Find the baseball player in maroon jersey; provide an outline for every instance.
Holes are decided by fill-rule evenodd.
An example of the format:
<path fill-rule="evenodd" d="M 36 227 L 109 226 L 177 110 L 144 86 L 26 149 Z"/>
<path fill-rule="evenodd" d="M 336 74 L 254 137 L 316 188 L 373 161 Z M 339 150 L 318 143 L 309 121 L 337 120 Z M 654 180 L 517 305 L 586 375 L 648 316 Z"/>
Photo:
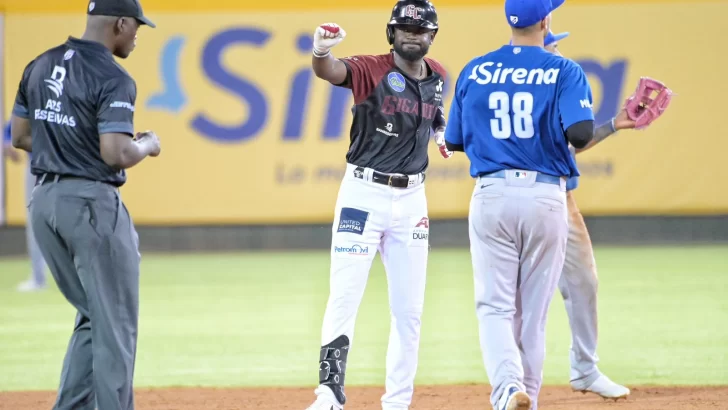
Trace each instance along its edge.
<path fill-rule="evenodd" d="M 341 410 L 346 402 L 344 386 L 348 353 L 353 340 L 356 315 L 364 293 L 370 268 L 376 253 L 380 253 L 387 274 L 391 320 L 391 328 L 386 360 L 386 391 L 381 400 L 383 410 L 408 409 L 411 402 L 417 365 L 429 246 L 429 223 L 424 184 L 428 161 L 428 145 L 433 135 L 443 157 L 449 158 L 452 153 L 445 149 L 443 136 L 445 124 L 442 90 L 445 77 L 444 69 L 437 61 L 425 57 L 438 31 L 437 13 L 431 2 L 424 0 L 401 0 L 394 6 L 387 28 L 387 39 L 392 48 L 389 53 L 378 55 L 360 55 L 336 59 L 330 49 L 345 38 L 345 30 L 334 23 L 323 24 L 315 30 L 312 64 L 316 76 L 335 85 L 351 89 L 354 97 L 353 123 L 351 127 L 346 172 L 341 184 L 335 208 L 331 247 L 330 294 L 323 321 L 317 398 L 308 410 Z"/>

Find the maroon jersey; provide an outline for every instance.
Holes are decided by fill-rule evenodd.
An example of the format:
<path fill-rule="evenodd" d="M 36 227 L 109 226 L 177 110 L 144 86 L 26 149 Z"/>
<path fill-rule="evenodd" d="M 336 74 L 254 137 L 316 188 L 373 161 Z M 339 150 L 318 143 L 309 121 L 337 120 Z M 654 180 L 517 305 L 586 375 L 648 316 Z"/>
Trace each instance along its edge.
<path fill-rule="evenodd" d="M 386 173 L 415 174 L 426 171 L 428 164 L 428 146 L 431 136 L 431 130 L 445 125 L 442 91 L 446 75 L 444 68 L 434 59 L 424 58 L 428 69 L 428 76 L 421 80 L 412 79 L 395 65 L 393 53 L 383 55 L 365 55 L 348 57 L 341 60 L 346 64 L 348 71 L 347 81 L 341 85 L 351 89 L 354 96 L 353 120 L 350 133 L 350 146 L 346 157 L 348 163 Z"/>

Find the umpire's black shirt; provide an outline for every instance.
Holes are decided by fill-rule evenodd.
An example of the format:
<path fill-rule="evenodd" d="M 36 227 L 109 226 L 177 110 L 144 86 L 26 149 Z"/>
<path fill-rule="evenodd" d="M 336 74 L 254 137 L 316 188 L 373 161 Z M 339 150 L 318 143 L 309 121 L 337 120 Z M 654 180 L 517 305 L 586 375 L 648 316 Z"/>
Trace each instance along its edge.
<path fill-rule="evenodd" d="M 70 37 L 66 43 L 46 51 L 28 64 L 21 79 L 12 114 L 31 120 L 32 146 L 31 170 L 34 175 L 49 173 L 79 177 L 109 183 L 116 186 L 122 186 L 126 180 L 125 172 L 111 167 L 103 161 L 100 151 L 100 135 L 104 133 L 125 133 L 134 136 L 133 118 L 137 84 L 115 60 L 111 52 L 100 43 Z"/>
<path fill-rule="evenodd" d="M 428 144 L 431 138 L 431 130 L 445 125 L 444 109 L 442 98 L 443 86 L 446 74 L 444 69 L 435 59 L 424 58 L 429 74 L 420 81 L 410 77 L 395 65 L 393 52 L 383 55 L 361 55 L 342 59 L 348 70 L 347 80 L 344 85 L 352 89 L 354 97 L 353 120 L 350 133 L 350 147 L 346 157 L 348 163 L 386 173 L 396 173 L 412 175 L 426 171 L 428 164 Z"/>

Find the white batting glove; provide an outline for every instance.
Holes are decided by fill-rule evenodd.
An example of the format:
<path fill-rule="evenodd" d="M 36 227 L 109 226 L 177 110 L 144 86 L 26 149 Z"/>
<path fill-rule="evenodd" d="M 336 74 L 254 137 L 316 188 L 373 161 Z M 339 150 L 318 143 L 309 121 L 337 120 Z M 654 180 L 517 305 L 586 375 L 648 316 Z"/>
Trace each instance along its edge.
<path fill-rule="evenodd" d="M 440 154 L 446 159 L 450 158 L 453 154 L 453 152 L 447 149 L 445 142 L 444 134 L 444 130 L 440 131 L 435 132 L 435 141 L 438 146 Z"/>
<path fill-rule="evenodd" d="M 343 40 L 347 33 L 338 25 L 334 23 L 324 23 L 317 28 L 314 34 L 313 49 L 313 54 L 317 57 L 325 57 L 330 54 L 330 49 Z"/>

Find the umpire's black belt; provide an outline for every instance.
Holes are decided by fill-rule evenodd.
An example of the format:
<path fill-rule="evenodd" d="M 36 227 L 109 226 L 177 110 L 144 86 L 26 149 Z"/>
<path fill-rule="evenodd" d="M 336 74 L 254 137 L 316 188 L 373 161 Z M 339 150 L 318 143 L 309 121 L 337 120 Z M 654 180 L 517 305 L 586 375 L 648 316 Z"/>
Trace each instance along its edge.
<path fill-rule="evenodd" d="M 91 179 L 77 176 L 60 174 L 52 173 L 42 173 L 36 177 L 36 181 L 35 185 L 44 185 L 50 183 L 59 182 L 65 180 L 76 180 L 98 182 L 102 182 L 112 186 L 112 187 L 116 188 L 116 186 L 107 182 L 100 181 L 96 181 Z"/>
<path fill-rule="evenodd" d="M 391 186 L 397 188 L 407 188 L 417 186 L 424 182 L 425 178 L 425 174 L 421 173 L 413 175 L 397 174 L 385 174 L 372 169 L 358 166 L 356 167 L 349 165 L 349 168 L 354 168 L 347 172 L 352 172 L 353 177 L 373 182 L 378 184 Z"/>

